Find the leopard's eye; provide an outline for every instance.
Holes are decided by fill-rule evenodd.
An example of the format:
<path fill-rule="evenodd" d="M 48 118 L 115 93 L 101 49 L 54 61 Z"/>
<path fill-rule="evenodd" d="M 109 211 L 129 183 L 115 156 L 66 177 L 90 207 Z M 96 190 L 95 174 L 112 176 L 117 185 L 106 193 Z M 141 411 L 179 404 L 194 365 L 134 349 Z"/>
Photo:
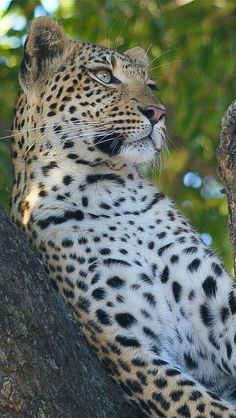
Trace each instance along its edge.
<path fill-rule="evenodd" d="M 101 81 L 106 84 L 108 84 L 110 83 L 112 79 L 112 75 L 110 71 L 105 69 L 101 69 L 97 70 L 94 70 L 92 71 L 95 76 Z"/>
<path fill-rule="evenodd" d="M 148 83 L 147 85 L 150 89 L 154 91 L 158 91 L 159 89 L 157 85 L 153 83 Z"/>

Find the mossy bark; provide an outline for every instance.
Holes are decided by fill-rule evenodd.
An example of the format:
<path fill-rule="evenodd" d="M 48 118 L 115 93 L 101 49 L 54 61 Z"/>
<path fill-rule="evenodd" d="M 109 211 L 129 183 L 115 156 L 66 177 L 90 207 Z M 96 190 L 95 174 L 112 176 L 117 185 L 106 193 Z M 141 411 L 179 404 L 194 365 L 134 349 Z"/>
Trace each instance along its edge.
<path fill-rule="evenodd" d="M 225 191 L 228 200 L 228 204 L 229 218 L 228 217 L 230 236 L 231 240 L 233 249 L 234 265 L 234 272 L 236 277 L 236 100 L 234 100 L 227 110 L 222 120 L 222 126 L 219 146 L 217 150 L 217 155 L 219 166 L 219 174 L 221 179 L 224 183 L 225 187 Z"/>

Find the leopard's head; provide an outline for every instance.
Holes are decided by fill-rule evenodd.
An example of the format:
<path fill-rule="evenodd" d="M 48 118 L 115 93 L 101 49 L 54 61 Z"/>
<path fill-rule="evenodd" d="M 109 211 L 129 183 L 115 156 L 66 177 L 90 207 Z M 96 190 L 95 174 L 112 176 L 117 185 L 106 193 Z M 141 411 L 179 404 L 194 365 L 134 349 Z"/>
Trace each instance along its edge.
<path fill-rule="evenodd" d="M 163 146 L 165 133 L 165 109 L 154 93 L 156 86 L 148 73 L 148 61 L 145 51 L 141 48 L 137 47 L 127 51 L 123 54 L 113 50 L 81 41 L 73 41 L 66 37 L 62 28 L 49 18 L 41 17 L 33 21 L 26 41 L 23 60 L 20 72 L 20 82 L 27 102 L 27 111 L 25 115 L 33 146 L 40 147 L 42 153 L 48 152 L 63 159 L 68 158 L 72 164 L 82 161 L 88 161 L 95 164 L 106 162 L 111 166 L 121 161 L 133 164 L 146 162 L 154 159 Z"/>

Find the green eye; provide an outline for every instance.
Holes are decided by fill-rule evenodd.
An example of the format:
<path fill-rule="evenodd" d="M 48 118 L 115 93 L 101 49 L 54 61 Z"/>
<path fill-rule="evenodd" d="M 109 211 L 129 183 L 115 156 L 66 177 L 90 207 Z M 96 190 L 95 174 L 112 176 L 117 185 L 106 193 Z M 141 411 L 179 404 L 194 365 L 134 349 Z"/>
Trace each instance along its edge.
<path fill-rule="evenodd" d="M 99 70 L 94 70 L 93 73 L 99 80 L 106 84 L 108 84 L 110 83 L 112 79 L 112 75 L 110 71 L 109 70 L 101 69 Z"/>

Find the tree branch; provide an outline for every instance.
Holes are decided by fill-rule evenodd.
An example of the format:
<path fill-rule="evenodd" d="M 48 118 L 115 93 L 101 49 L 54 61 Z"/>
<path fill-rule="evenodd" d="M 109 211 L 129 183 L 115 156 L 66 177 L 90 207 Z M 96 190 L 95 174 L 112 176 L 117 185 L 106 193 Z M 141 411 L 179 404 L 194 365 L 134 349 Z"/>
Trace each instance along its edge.
<path fill-rule="evenodd" d="M 233 248 L 234 266 L 234 271 L 236 276 L 236 100 L 232 102 L 232 103 L 227 110 L 223 118 L 222 122 L 222 126 L 219 146 L 217 150 L 217 155 L 219 166 L 219 174 L 221 179 L 225 185 L 225 192 L 228 198 L 229 224 L 230 236 Z"/>
<path fill-rule="evenodd" d="M 124 399 L 119 388 L 108 376 L 90 350 L 80 333 L 78 324 L 74 320 L 59 295 L 55 293 L 46 275 L 41 262 L 35 255 L 23 236 L 0 208 L 0 351 L 0 418 L 92 418 L 142 418 L 142 414 L 136 411 Z"/>

